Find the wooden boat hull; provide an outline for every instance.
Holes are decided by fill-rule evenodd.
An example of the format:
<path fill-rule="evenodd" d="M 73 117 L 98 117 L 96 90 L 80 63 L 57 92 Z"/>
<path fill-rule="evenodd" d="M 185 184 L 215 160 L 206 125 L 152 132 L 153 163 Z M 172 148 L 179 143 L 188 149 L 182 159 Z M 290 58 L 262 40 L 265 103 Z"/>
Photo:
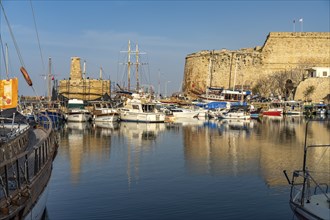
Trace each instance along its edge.
<path fill-rule="evenodd" d="M 41 219 L 46 204 L 48 191 L 48 186 L 52 171 L 52 164 L 56 154 L 58 146 L 56 133 L 52 128 L 52 123 L 48 117 L 48 122 L 43 121 L 39 121 L 39 125 L 33 128 L 25 125 L 23 130 L 4 143 L 1 143 L 0 164 L 1 175 L 6 177 L 2 180 L 11 187 L 6 188 L 2 188 L 2 193 L 0 197 L 0 219 Z M 14 147 L 17 148 L 14 155 L 11 150 Z M 39 114 L 37 117 L 41 117 Z"/>
<path fill-rule="evenodd" d="M 39 220 L 42 219 L 44 212 L 45 212 L 47 200 L 49 192 L 49 184 L 47 184 L 44 190 L 40 195 L 36 203 L 33 207 L 29 213 L 28 212 L 24 219 L 27 220 L 31 220 L 31 219 L 35 220 Z"/>

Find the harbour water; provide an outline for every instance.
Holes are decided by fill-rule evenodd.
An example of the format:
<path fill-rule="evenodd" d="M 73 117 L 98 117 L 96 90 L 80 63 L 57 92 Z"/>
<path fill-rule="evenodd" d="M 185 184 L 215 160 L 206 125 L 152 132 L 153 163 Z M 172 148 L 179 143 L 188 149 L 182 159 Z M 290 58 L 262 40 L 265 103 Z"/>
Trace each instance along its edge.
<path fill-rule="evenodd" d="M 60 132 L 60 148 L 54 162 L 47 205 L 47 219 L 55 220 L 76 219 L 235 219 L 296 219 L 289 206 L 289 198 L 290 188 L 283 174 L 283 170 L 291 171 L 301 168 L 303 161 L 303 150 L 306 120 L 302 117 L 273 118 L 265 117 L 259 121 L 238 122 L 213 120 L 209 121 L 195 119 L 168 124 L 123 123 L 109 124 L 67 123 Z M 323 173 L 319 177 L 329 184 L 330 154 L 324 149 L 318 149 L 311 152 L 308 163 L 310 169 L 316 168 Z M 328 118 L 309 123 L 308 142 L 316 144 L 329 143 L 330 123 Z"/>

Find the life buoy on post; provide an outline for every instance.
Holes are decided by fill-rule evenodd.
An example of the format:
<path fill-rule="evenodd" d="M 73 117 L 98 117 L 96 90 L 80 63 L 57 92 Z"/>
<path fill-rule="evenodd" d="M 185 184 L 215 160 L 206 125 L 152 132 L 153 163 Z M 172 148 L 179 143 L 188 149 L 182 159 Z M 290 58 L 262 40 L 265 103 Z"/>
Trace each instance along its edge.
<path fill-rule="evenodd" d="M 24 77 L 26 81 L 29 86 L 32 86 L 32 82 L 31 78 L 30 78 L 28 73 L 24 67 L 22 66 L 20 69 L 20 70 Z"/>

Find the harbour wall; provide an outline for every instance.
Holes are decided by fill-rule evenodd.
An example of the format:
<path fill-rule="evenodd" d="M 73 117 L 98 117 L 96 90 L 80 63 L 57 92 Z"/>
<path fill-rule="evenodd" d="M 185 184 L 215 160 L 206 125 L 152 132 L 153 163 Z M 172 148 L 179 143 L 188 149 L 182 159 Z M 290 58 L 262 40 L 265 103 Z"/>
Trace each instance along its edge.
<path fill-rule="evenodd" d="M 299 71 L 305 74 L 307 68 L 316 67 L 329 67 L 330 63 L 330 32 L 270 32 L 263 46 L 257 46 L 253 48 L 245 48 L 237 50 L 229 50 L 225 49 L 208 51 L 206 50 L 187 55 L 185 62 L 183 91 L 186 95 L 192 97 L 197 94 L 205 92 L 207 87 L 217 87 L 232 88 L 239 85 L 252 88 L 260 78 L 272 74 L 279 72 L 284 72 L 290 75 L 294 71 Z M 329 93 L 329 90 L 315 90 L 313 97 L 320 99 Z M 298 85 L 297 91 L 299 91 L 299 86 L 300 80 L 296 79 L 291 80 Z M 323 80 L 330 84 L 330 78 L 324 78 Z M 295 99 L 302 97 L 299 94 Z"/>

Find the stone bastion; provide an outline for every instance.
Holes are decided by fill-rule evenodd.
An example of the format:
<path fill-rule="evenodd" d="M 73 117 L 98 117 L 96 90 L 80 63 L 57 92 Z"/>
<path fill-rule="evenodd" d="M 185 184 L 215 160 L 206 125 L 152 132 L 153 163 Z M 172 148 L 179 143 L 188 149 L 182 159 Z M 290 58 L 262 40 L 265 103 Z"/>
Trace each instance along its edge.
<path fill-rule="evenodd" d="M 306 69 L 313 67 L 330 67 L 330 32 L 270 32 L 263 46 L 257 46 L 253 48 L 244 48 L 237 50 L 227 50 L 227 49 L 207 51 L 206 50 L 187 55 L 185 62 L 183 86 L 183 92 L 188 96 L 192 97 L 196 94 L 205 92 L 207 87 L 216 87 L 233 88 L 239 85 L 252 88 L 260 78 L 272 74 L 279 72 L 284 72 L 290 74 L 293 70 L 297 70 L 306 72 Z M 308 79 L 309 84 L 314 84 L 318 87 L 322 84 L 322 89 L 316 88 L 312 96 L 313 100 L 321 99 L 330 93 L 330 77 L 321 79 Z M 302 99 L 302 90 L 299 87 L 301 83 L 305 88 L 307 83 L 299 82 L 292 82 L 297 83 L 297 87 L 295 99 Z"/>

